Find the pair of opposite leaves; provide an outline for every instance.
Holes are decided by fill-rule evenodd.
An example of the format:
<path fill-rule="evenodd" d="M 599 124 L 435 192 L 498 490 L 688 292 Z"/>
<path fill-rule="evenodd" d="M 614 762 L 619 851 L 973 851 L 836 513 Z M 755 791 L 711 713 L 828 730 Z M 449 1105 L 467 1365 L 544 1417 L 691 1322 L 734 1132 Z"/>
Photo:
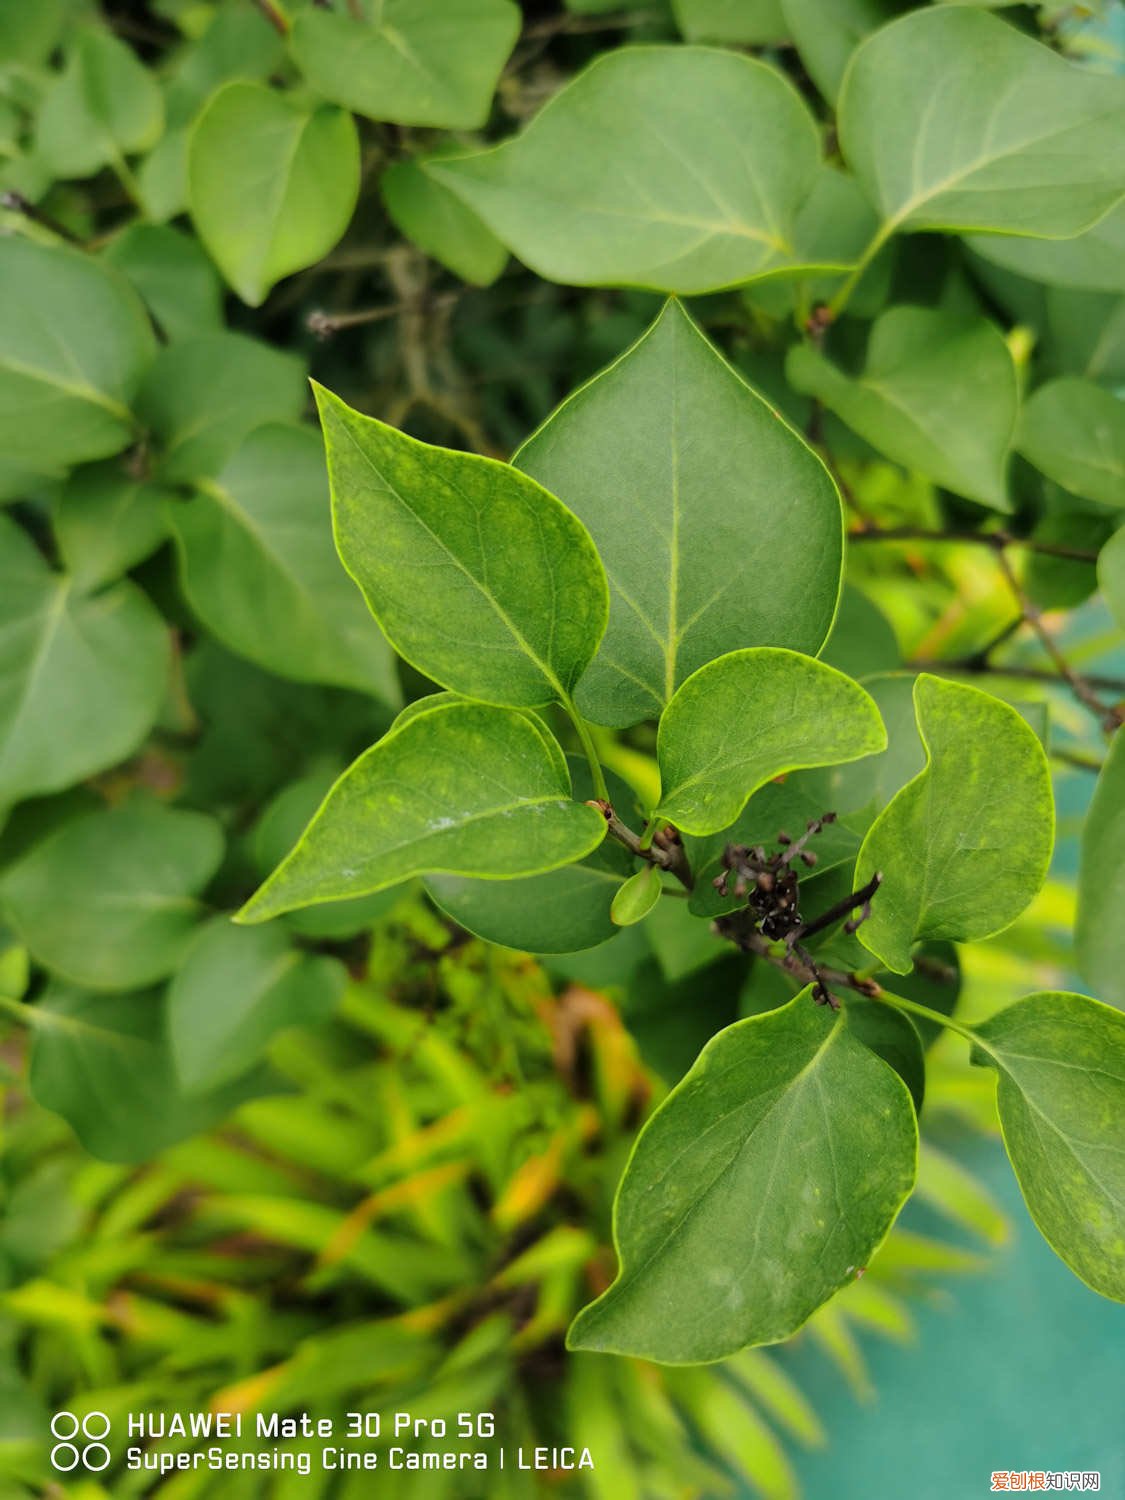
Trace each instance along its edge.
<path fill-rule="evenodd" d="M 244 909 L 244 920 L 263 920 L 295 907 L 368 893 L 421 873 L 497 879 L 534 875 L 578 862 L 605 838 L 599 812 L 573 800 L 570 776 L 556 741 L 532 710 L 554 702 L 616 727 L 659 716 L 660 814 L 689 834 L 714 834 L 734 823 L 750 795 L 771 778 L 799 768 L 838 764 L 883 750 L 887 739 L 876 705 L 858 684 L 802 652 L 818 651 L 833 621 L 840 584 L 843 518 L 835 487 L 811 451 L 732 370 L 673 301 L 638 345 L 567 401 L 517 455 L 518 468 L 416 442 L 318 392 L 328 445 L 337 541 L 343 560 L 397 650 L 452 694 L 413 705 L 334 787 L 299 845 Z M 874 830 L 860 862 L 900 875 L 875 951 L 900 972 L 908 968 L 916 936 L 978 936 L 1008 924 L 1039 888 L 1051 839 L 1050 791 L 1043 751 L 1016 714 L 986 694 L 931 680 L 919 685 L 918 723 L 940 750 L 918 789 Z M 1000 828 L 1014 803 L 993 797 L 981 745 L 1008 765 L 1008 794 L 1032 812 L 1010 837 L 1025 844 L 1014 878 Z M 957 841 L 932 811 L 935 779 L 940 804 L 953 792 L 959 813 Z M 903 861 L 901 847 L 927 849 L 926 861 Z M 573 510 L 520 469 L 550 482 Z"/>

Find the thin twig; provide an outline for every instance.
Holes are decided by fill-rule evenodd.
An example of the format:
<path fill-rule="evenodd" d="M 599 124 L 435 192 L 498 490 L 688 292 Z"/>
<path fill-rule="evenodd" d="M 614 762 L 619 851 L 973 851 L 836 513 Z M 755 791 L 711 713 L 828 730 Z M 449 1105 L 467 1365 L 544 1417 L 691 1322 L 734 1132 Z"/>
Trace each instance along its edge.
<path fill-rule="evenodd" d="M 1097 552 L 1018 535 L 1005 531 L 980 532 L 956 529 L 945 530 L 914 526 L 880 527 L 876 525 L 864 525 L 849 532 L 849 540 L 856 542 L 885 542 L 913 540 L 931 543 L 965 543 L 985 546 L 997 552 L 1008 546 L 1017 546 L 1039 554 L 1074 561 L 1096 564 L 1098 557 Z"/>
<path fill-rule="evenodd" d="M 20 214 L 31 222 L 37 224 L 76 246 L 82 246 L 82 242 L 78 236 L 58 220 L 35 205 L 20 192 L 13 190 L 0 193 L 0 208 Z"/>
<path fill-rule="evenodd" d="M 1113 734 L 1125 721 L 1125 705 L 1106 705 L 1097 695 L 1088 679 L 1073 669 L 1055 640 L 1042 621 L 1041 611 L 1026 593 L 1014 571 L 1003 546 L 995 548 L 999 565 L 1025 619 L 1035 633 L 1040 643 L 1075 696 L 1097 719 L 1107 734 Z"/>
<path fill-rule="evenodd" d="M 982 652 L 961 658 L 913 658 L 905 664 L 912 670 L 942 673 L 959 673 L 967 675 L 992 675 L 1048 683 L 1058 683 L 1060 674 L 1056 671 L 1028 666 L 991 662 Z M 1082 679 L 1089 687 L 1106 691 L 1125 693 L 1125 678 L 1101 674 L 1082 674 Z M 1022 618 L 1016 622 L 1017 628 L 1026 622 Z"/>
<path fill-rule="evenodd" d="M 290 23 L 284 13 L 274 4 L 274 0 L 253 0 L 257 7 L 272 27 L 283 37 L 288 37 L 290 30 Z"/>
<path fill-rule="evenodd" d="M 737 912 L 718 919 L 712 926 L 716 934 L 726 938 L 744 951 L 754 954 L 799 981 L 802 985 L 815 984 L 822 980 L 827 984 L 845 988 L 874 999 L 881 993 L 881 987 L 872 978 L 818 964 L 816 972 L 792 950 L 780 948 L 758 930 L 750 913 Z"/>
<path fill-rule="evenodd" d="M 1072 751 L 1056 748 L 1052 748 L 1049 752 L 1052 758 L 1064 764 L 1097 776 L 1103 768 L 1103 762 L 1093 757 L 1087 757 Z"/>
<path fill-rule="evenodd" d="M 596 799 L 587 804 L 598 809 L 606 819 L 608 835 L 621 844 L 634 856 L 672 874 L 687 891 L 693 889 L 693 877 L 684 848 L 678 837 L 668 830 L 654 838 L 652 844 L 647 847 L 643 845 L 642 838 L 623 822 L 608 801 Z"/>

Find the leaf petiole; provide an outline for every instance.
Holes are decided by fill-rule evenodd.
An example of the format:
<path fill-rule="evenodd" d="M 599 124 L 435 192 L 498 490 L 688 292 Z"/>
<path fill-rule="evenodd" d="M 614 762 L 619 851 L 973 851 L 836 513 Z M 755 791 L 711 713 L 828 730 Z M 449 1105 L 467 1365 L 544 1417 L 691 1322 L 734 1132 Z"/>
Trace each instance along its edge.
<path fill-rule="evenodd" d="M 562 706 L 573 724 L 590 768 L 595 797 L 609 803 L 608 790 L 592 734 L 588 725 L 579 713 L 570 697 L 562 698 Z"/>
<path fill-rule="evenodd" d="M 973 1045 L 983 1047 L 988 1050 L 975 1031 L 948 1016 L 925 1005 L 888 992 L 876 985 L 871 991 L 865 990 L 865 994 L 894 1008 L 915 1014 L 929 1021 L 956 1032 Z"/>

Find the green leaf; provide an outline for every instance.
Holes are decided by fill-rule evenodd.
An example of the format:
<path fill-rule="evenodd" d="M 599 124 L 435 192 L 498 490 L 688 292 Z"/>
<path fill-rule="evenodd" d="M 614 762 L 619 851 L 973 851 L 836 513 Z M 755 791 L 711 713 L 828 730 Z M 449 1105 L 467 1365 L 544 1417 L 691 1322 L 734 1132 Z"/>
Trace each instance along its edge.
<path fill-rule="evenodd" d="M 572 953 L 602 945 L 620 931 L 609 918 L 613 896 L 633 868 L 633 859 L 619 843 L 607 838 L 579 863 L 521 879 L 488 880 L 453 876 L 428 876 L 425 882 L 427 891 L 440 908 L 461 926 L 483 939 L 517 950 L 539 954 Z M 595 796 L 587 762 L 572 756 L 567 759 L 575 799 L 581 802 Z M 607 771 L 608 794 L 615 808 L 623 810 L 631 806 L 631 794 L 619 779 Z"/>
<path fill-rule="evenodd" d="M 219 640 L 277 675 L 368 691 L 396 706 L 401 698 L 391 651 L 342 569 L 332 543 L 329 496 L 322 445 L 309 427 L 271 425 L 258 428 L 244 441 L 215 479 L 202 482 L 194 499 L 169 502 L 166 514 L 179 551 L 183 589 L 192 608 Z"/>
<path fill-rule="evenodd" d="M 1043 353 L 1046 362 L 1052 373 L 1078 375 L 1110 385 L 1125 383 L 1125 296 L 1107 292 L 1090 292 L 1060 286 L 1045 288 L 1044 311 Z"/>
<path fill-rule="evenodd" d="M 990 322 L 933 309 L 898 306 L 881 315 L 873 325 L 863 375 L 849 377 L 809 344 L 794 345 L 786 361 L 786 375 L 798 390 L 817 397 L 871 445 L 891 459 L 949 489 L 995 509 L 1010 511 L 1006 476 L 1007 456 L 1017 420 L 1019 397 L 1016 369 L 1004 338 Z"/>
<path fill-rule="evenodd" d="M 45 62 L 58 40 L 65 20 L 63 0 L 39 0 L 33 5 L 28 5 L 25 0 L 0 0 L 0 56 L 9 62 L 25 63 L 32 66 Z"/>
<path fill-rule="evenodd" d="M 442 685 L 471 697 L 521 707 L 568 699 L 594 653 L 604 631 L 608 604 L 604 573 L 593 543 L 579 520 L 553 496 L 511 466 L 482 457 L 429 446 L 353 410 L 328 391 L 315 386 L 327 447 L 335 532 L 340 555 L 390 641 L 411 664 Z"/>
<path fill-rule="evenodd" d="M 282 927 L 253 929 L 234 927 L 227 917 L 218 917 L 199 933 L 168 990 L 168 1029 L 177 1076 L 184 1091 L 192 1095 L 231 1081 L 259 1061 L 273 1035 L 289 1026 L 314 1024 L 330 1015 L 342 995 L 347 973 L 336 959 L 307 954 L 292 946 Z"/>
<path fill-rule="evenodd" d="M 788 40 L 788 33 L 785 19 L 782 13 L 782 0 L 672 0 L 673 12 L 680 31 L 687 41 L 729 44 L 760 45 Z"/>
<path fill-rule="evenodd" d="M 25 465 L 38 472 L 60 472 L 71 465 L 117 453 L 135 437 L 138 425 L 129 409 L 141 377 L 155 350 L 155 341 L 142 304 L 121 276 L 76 249 L 39 244 L 10 235 L 0 238 L 0 444 L 6 462 Z"/>
<path fill-rule="evenodd" d="M 1038 387 L 1025 406 L 1016 445 L 1021 453 L 1052 480 L 1085 499 L 1116 510 L 1125 509 L 1125 402 L 1091 381 L 1067 376 Z"/>
<path fill-rule="evenodd" d="M 242 1080 L 205 1097 L 189 1098 L 179 1088 L 166 1036 L 163 996 L 150 992 L 121 995 L 94 995 L 55 985 L 29 1010 L 33 1028 L 29 1076 L 30 1088 L 37 1102 L 65 1117 L 88 1152 L 104 1160 L 133 1163 L 149 1159 L 174 1142 L 210 1128 L 256 1090 L 256 1080 Z"/>
<path fill-rule="evenodd" d="M 444 184 L 428 173 L 426 158 L 394 162 L 380 178 L 380 189 L 387 212 L 394 225 L 420 248 L 462 279 L 474 285 L 488 286 L 499 277 L 508 259 L 508 251 L 481 219 Z"/>
<path fill-rule="evenodd" d="M 126 156 L 150 149 L 160 137 L 164 122 L 163 98 L 154 78 L 127 44 L 116 37 L 107 26 L 80 28 L 69 49 L 66 68 L 46 94 L 37 121 L 37 151 L 55 175 L 64 178 L 89 177 L 108 165 L 121 169 Z"/>
<path fill-rule="evenodd" d="M 85 593 L 115 580 L 151 554 L 166 536 L 163 506 L 170 492 L 163 487 L 130 477 L 118 461 L 82 467 L 72 475 L 58 495 L 54 509 L 53 526 L 61 557 L 74 584 Z"/>
<path fill-rule="evenodd" d="M 128 990 L 149 985 L 176 969 L 205 910 L 196 897 L 212 879 L 222 859 L 224 843 L 220 825 L 199 813 L 140 803 L 97 812 L 64 825 L 8 870 L 0 884 L 0 899 L 11 923 L 39 962 L 83 988 Z"/>
<path fill-rule="evenodd" d="M 188 151 L 189 208 L 200 237 L 234 291 L 251 306 L 259 306 L 276 281 L 321 259 L 344 234 L 356 206 L 360 182 L 359 133 L 350 114 L 330 106 L 307 109 L 288 96 L 256 82 L 236 81 L 226 84 L 209 101 L 192 130 Z"/>
<path fill-rule="evenodd" d="M 605 837 L 605 820 L 596 809 L 571 801 L 569 781 L 544 742 L 541 731 L 522 714 L 478 704 L 449 703 L 415 717 L 367 751 L 336 783 L 295 849 L 241 911 L 239 921 L 260 922 L 295 907 L 376 892 L 418 873 L 445 873 L 500 878 L 541 873 L 576 861 L 592 851 Z"/>
<path fill-rule="evenodd" d="M 430 172 L 454 189 L 532 270 L 549 279 L 577 285 L 630 285 L 694 294 L 740 283 L 759 275 L 793 269 L 793 222 L 819 171 L 820 152 L 814 119 L 793 87 L 772 67 L 746 56 L 704 48 L 635 47 L 605 53 L 554 97 L 519 136 L 484 154 L 430 164 Z"/>
<path fill-rule="evenodd" d="M 943 5 L 912 12 L 874 33 L 855 53 L 840 93 L 839 125 L 842 153 L 879 208 L 885 235 L 895 230 L 983 230 L 1052 238 L 1080 235 L 1118 202 L 1122 191 L 1119 163 L 1125 140 L 1125 82 L 1069 62 L 998 18 L 968 7 Z"/>
<path fill-rule="evenodd" d="M 512 459 L 571 507 L 592 534 L 610 581 L 610 617 L 604 640 L 575 697 L 582 712 L 597 722 L 622 727 L 657 716 L 686 677 L 719 654 L 749 645 L 785 646 L 814 653 L 822 646 L 837 604 L 842 556 L 841 509 L 835 487 L 821 464 L 798 436 L 732 369 L 676 301 L 670 301 L 639 342 L 562 404 Z"/>
<path fill-rule="evenodd" d="M 92 596 L 74 587 L 66 576 L 52 571 L 23 532 L 13 522 L 0 517 L 0 638 L 5 643 L 0 665 L 0 808 L 27 796 L 60 790 L 121 760 L 136 748 L 157 717 L 164 696 L 169 662 L 168 636 L 160 616 L 138 588 L 125 580 Z"/>
<path fill-rule="evenodd" d="M 728 827 L 738 816 L 750 796 L 772 778 L 798 769 L 853 760 L 886 748 L 886 735 L 876 705 L 861 687 L 834 669 L 794 652 L 772 648 L 754 648 L 724 655 L 693 674 L 675 694 L 659 723 L 657 750 L 663 788 L 658 813 L 686 834 L 707 835 Z"/>
<path fill-rule="evenodd" d="M 781 6 L 788 29 L 804 67 L 826 100 L 834 106 L 849 61 L 858 44 L 871 32 L 883 25 L 902 6 L 899 0 L 781 0 Z"/>
<path fill-rule="evenodd" d="M 628 878 L 618 889 L 611 904 L 611 920 L 617 927 L 634 926 L 648 916 L 661 897 L 663 886 L 658 870 L 653 865 L 646 865 Z"/>
<path fill-rule="evenodd" d="M 893 672 L 901 666 L 901 652 L 894 630 L 887 617 L 869 596 L 853 584 L 845 584 L 831 635 L 819 654 L 819 659 L 858 680 L 877 674 Z"/>
<path fill-rule="evenodd" d="M 268 422 L 297 420 L 305 405 L 307 390 L 303 365 L 297 357 L 240 334 L 225 331 L 181 341 L 162 351 L 149 372 L 139 402 L 139 411 L 158 439 L 161 447 L 156 466 L 159 477 L 169 482 L 189 482 L 217 474 L 251 430 Z"/>
<path fill-rule="evenodd" d="M 1125 1302 L 1125 1014 L 1078 994 L 1041 991 L 1006 1008 L 975 1029 L 980 1045 L 974 1049 L 974 1061 L 993 1067 L 998 1074 L 997 1101 L 1005 1144 L 1031 1217 L 1052 1248 L 1085 1283 L 1104 1296 Z"/>
<path fill-rule="evenodd" d="M 991 235 L 971 236 L 968 241 L 974 251 L 989 261 L 1024 276 L 1053 285 L 1125 293 L 1125 204 L 1112 209 L 1082 234 L 1069 239 L 1048 240 L 1016 236 Z"/>
<path fill-rule="evenodd" d="M 407 125 L 473 130 L 486 124 L 498 78 L 520 31 L 520 12 L 510 0 L 449 0 L 437 7 L 429 0 L 365 0 L 362 21 L 347 13 L 308 8 L 295 17 L 291 41 L 293 57 L 312 87 L 322 96 L 372 119 Z"/>
<path fill-rule="evenodd" d="M 321 804 L 336 779 L 336 774 L 320 771 L 288 784 L 267 806 L 253 832 L 251 851 L 255 871 L 262 880 L 286 857 Z M 286 918 L 286 926 L 301 936 L 336 939 L 352 937 L 364 931 L 401 899 L 402 888 L 390 888 L 374 895 L 325 904 L 292 913 Z"/>
<path fill-rule="evenodd" d="M 849 1028 L 858 1039 L 896 1072 L 908 1088 L 916 1113 L 920 1114 L 923 1105 L 925 1088 L 925 1062 L 922 1039 L 916 1026 L 909 1016 L 887 1004 L 857 995 L 849 995 L 846 1001 Z"/>
<path fill-rule="evenodd" d="M 921 674 L 914 687 L 915 712 L 927 757 L 926 767 L 897 793 L 869 829 L 855 867 L 857 886 L 881 870 L 885 879 L 873 902 L 872 915 L 859 929 L 860 941 L 896 974 L 910 971 L 912 943 L 921 938 L 979 939 L 1002 931 L 1025 909 L 1044 883 L 1053 847 L 1054 813 L 1049 770 L 1041 742 L 1014 708 L 973 687 Z"/>
<path fill-rule="evenodd" d="M 170 226 L 135 222 L 111 240 L 103 253 L 105 260 L 123 274 L 146 303 L 153 317 L 170 341 L 193 336 L 222 324 L 222 287 L 218 275 L 195 238 Z"/>
<path fill-rule="evenodd" d="M 1125 897 L 1125 736 L 1116 734 L 1111 744 L 1088 809 L 1082 837 L 1075 944 L 1078 967 L 1088 983 L 1110 1002 L 1125 1009 L 1125 926 L 1120 919 Z M 1125 531 L 1119 533 L 1114 545 L 1121 562 L 1122 580 L 1125 584 L 1125 546 L 1121 546 Z M 1125 619 L 1125 598 L 1118 601 Z"/>
<path fill-rule="evenodd" d="M 882 1243 L 914 1182 L 918 1132 L 908 1092 L 898 1076 L 853 1036 L 846 1015 L 815 1006 L 807 989 L 783 1008 L 736 1023 L 710 1040 L 690 1072 L 648 1121 L 637 1141 L 616 1198 L 614 1228 L 621 1269 L 612 1288 L 579 1315 L 568 1334 L 569 1347 L 633 1355 L 666 1363 L 716 1361 L 747 1345 L 776 1342 L 788 1337 L 868 1262 Z"/>

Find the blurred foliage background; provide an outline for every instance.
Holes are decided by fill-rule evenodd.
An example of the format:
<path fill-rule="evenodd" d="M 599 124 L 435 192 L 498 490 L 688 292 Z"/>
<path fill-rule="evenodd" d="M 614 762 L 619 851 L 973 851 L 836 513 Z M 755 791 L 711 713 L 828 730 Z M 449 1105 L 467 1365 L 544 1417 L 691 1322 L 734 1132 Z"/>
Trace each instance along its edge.
<path fill-rule="evenodd" d="M 919 1194 L 934 1217 L 898 1228 L 865 1277 L 814 1318 L 792 1349 L 748 1352 L 716 1368 L 666 1369 L 563 1352 L 567 1322 L 612 1276 L 609 1205 L 636 1129 L 718 1026 L 777 1001 L 776 982 L 669 912 L 584 954 L 531 958 L 470 938 L 410 889 L 241 931 L 226 919 L 288 846 L 336 773 L 432 684 L 354 637 L 350 582 L 332 573 L 323 464 L 304 375 L 423 439 L 504 458 L 574 388 L 640 335 L 661 304 L 653 293 L 552 286 L 518 265 L 476 216 L 424 179 L 415 160 L 511 134 L 595 54 L 630 41 L 675 40 L 693 6 L 525 3 L 477 105 L 447 125 L 354 119 L 359 199 L 330 244 L 300 248 L 273 284 L 243 285 L 188 179 L 189 140 L 220 90 L 252 83 L 305 124 L 326 107 L 286 50 L 290 19 L 311 7 L 235 0 L 0 0 L 0 290 L 12 369 L 24 342 L 62 335 L 62 360 L 100 361 L 118 395 L 100 404 L 74 393 L 10 426 L 0 466 L 7 638 L 25 651 L 27 621 L 64 620 L 41 659 L 30 716 L 8 723 L 0 768 L 1 1005 L 0 1494 L 348 1500 L 371 1489 L 369 1476 L 122 1472 L 64 1482 L 46 1462 L 51 1411 L 236 1410 L 495 1412 L 508 1443 L 590 1445 L 595 1472 L 493 1475 L 492 1497 L 573 1494 L 609 1499 L 798 1493 L 793 1452 L 827 1442 L 828 1421 L 802 1389 L 811 1356 L 857 1399 L 872 1396 L 865 1340 L 910 1341 L 920 1302 L 985 1267 L 1009 1228 L 990 1192 L 961 1161 L 964 1143 L 996 1132 L 990 1081 L 942 1039 L 932 1042 Z M 981 1017 L 1030 989 L 1070 985 L 1077 836 L 1105 742 L 1013 612 L 989 547 L 910 536 L 850 550 L 848 589 L 826 659 L 899 698 L 905 663 L 971 664 L 1005 634 L 1004 667 L 989 684 L 1042 723 L 1049 703 L 1061 822 L 1055 874 L 1031 911 L 1001 939 L 932 953 L 915 980 L 931 1005 Z M 1066 372 L 1099 341 L 1103 383 L 1121 381 L 1120 294 L 1040 286 L 953 240 L 917 235 L 871 269 L 857 314 L 893 301 L 983 310 L 1002 324 L 1024 370 Z M 974 508 L 890 462 L 784 381 L 796 310 L 786 283 L 691 299 L 692 312 L 746 376 L 833 457 L 856 525 L 925 531 L 976 526 Z M 1022 574 L 1077 669 L 1119 683 L 1125 656 L 1088 562 L 1034 556 Z M 1016 7 L 1014 22 L 1096 69 L 1120 68 L 1120 8 Z M 1057 532 L 1058 488 L 1020 466 L 1017 522 L 1096 550 L 1109 528 L 1096 512 Z M 319 497 L 309 523 L 254 539 L 226 501 L 253 506 L 253 478 Z M 599 746 L 612 772 L 641 793 L 652 785 L 652 732 L 643 728 Z M 801 59 L 762 4 L 763 34 L 746 40 L 815 96 Z M 394 1494 L 479 1496 L 470 1474 L 399 1475 Z M 223 149 L 249 154 L 253 126 L 237 120 Z M 176 1038 L 201 1038 L 186 1082 Z M 862 346 L 860 318 L 840 325 L 841 348 Z M 309 598 L 333 618 L 310 627 Z"/>

